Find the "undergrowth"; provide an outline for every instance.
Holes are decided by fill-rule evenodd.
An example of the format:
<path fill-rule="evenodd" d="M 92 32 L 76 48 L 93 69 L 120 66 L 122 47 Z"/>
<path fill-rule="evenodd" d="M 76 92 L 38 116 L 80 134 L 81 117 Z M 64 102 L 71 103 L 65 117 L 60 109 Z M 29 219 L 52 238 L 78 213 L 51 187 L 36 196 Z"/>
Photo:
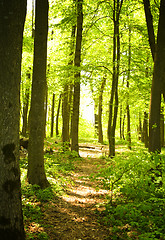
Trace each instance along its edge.
<path fill-rule="evenodd" d="M 121 151 L 113 158 L 104 157 L 106 160 L 106 166 L 96 175 L 91 176 L 91 181 L 97 179 L 102 182 L 104 188 L 108 190 L 109 194 L 107 197 L 108 202 L 105 206 L 105 210 L 101 212 L 97 211 L 100 224 L 105 224 L 112 234 L 106 238 L 113 240 L 118 239 L 125 240 L 129 239 L 150 240 L 165 239 L 165 184 L 164 180 L 165 172 L 165 154 L 149 154 L 140 146 L 131 151 Z M 62 146 L 61 143 L 51 142 L 47 140 L 45 143 L 45 168 L 48 179 L 50 183 L 50 188 L 42 189 L 36 185 L 31 185 L 26 182 L 27 164 L 27 158 L 22 158 L 20 162 L 22 179 L 22 198 L 25 227 L 27 235 L 27 240 L 33 239 L 44 240 L 49 239 L 48 234 L 44 229 L 43 209 L 46 209 L 47 205 L 52 203 L 63 191 L 71 180 L 70 175 L 75 168 L 75 161 L 81 161 L 77 153 L 69 151 L 67 146 Z M 53 228 L 51 222 L 49 228 Z"/>
<path fill-rule="evenodd" d="M 120 239 L 146 239 L 165 239 L 165 185 L 164 181 L 165 169 L 165 156 L 162 154 L 151 154 L 140 151 L 133 152 L 133 151 L 128 154 L 130 155 L 121 154 L 111 159 L 107 158 L 107 166 L 98 173 L 95 177 L 101 179 L 105 188 L 109 190 L 108 202 L 105 207 L 105 210 L 99 215 L 100 222 L 108 226 L 111 230 L 111 240 Z"/>
<path fill-rule="evenodd" d="M 53 203 L 54 200 L 63 193 L 63 191 L 66 187 L 66 186 L 71 180 L 69 176 L 75 167 L 74 162 L 80 159 L 76 152 L 71 152 L 64 147 L 59 144 L 55 142 L 45 141 L 45 169 L 47 178 L 51 186 L 45 189 L 41 189 L 38 185 L 32 185 L 28 183 L 26 179 L 27 173 L 27 165 L 28 167 L 27 157 L 22 157 L 20 160 L 21 175 L 22 189 L 22 204 L 23 208 L 24 222 L 26 234 L 26 239 L 28 240 L 32 239 L 45 240 L 49 239 L 47 232 L 44 231 L 44 221 L 43 216 L 44 218 L 43 209 L 49 204 Z M 51 222 L 49 227 L 52 227 Z"/>

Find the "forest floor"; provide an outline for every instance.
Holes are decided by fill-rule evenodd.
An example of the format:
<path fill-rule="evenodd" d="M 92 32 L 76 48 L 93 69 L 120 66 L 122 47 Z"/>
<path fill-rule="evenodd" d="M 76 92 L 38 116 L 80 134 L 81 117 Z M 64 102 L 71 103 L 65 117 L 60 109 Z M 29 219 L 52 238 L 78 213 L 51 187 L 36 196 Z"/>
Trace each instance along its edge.
<path fill-rule="evenodd" d="M 102 146 L 98 144 L 84 143 L 80 143 L 80 157 L 74 152 L 69 151 L 56 142 L 48 140 L 45 141 L 45 168 L 50 187 L 43 189 L 36 185 L 28 184 L 26 180 L 27 172 L 27 152 L 21 151 L 20 168 L 21 166 L 22 194 L 22 198 L 24 218 L 24 223 L 27 240 L 114 240 L 119 239 L 123 240 L 130 239 L 142 239 L 165 240 L 165 191 L 163 179 L 165 162 L 165 155 L 150 155 L 140 143 L 133 146 L 131 151 L 127 149 L 127 145 L 116 144 L 116 157 L 112 159 L 107 158 L 108 148 L 106 145 Z M 160 160 L 162 165 L 161 171 L 163 172 L 162 176 L 156 175 Z M 156 179 L 153 181 L 153 175 Z"/>
<path fill-rule="evenodd" d="M 90 179 L 91 174 L 97 173 L 99 169 L 105 166 L 106 162 L 104 159 L 99 158 L 99 156 L 102 156 L 102 150 L 99 145 L 98 147 L 93 145 L 91 147 L 83 145 L 80 149 L 80 156 L 79 160 L 74 163 L 75 167 L 73 171 L 68 173 L 65 178 L 69 177 L 70 180 L 66 187 L 61 195 L 55 196 L 52 200 L 47 203 L 41 203 L 40 207 L 43 215 L 42 218 L 42 225 L 41 229 L 38 225 L 30 222 L 28 227 L 27 232 L 32 234 L 38 231 L 42 231 L 46 232 L 49 237 L 45 238 L 41 235 L 39 235 L 43 237 L 39 239 L 62 240 L 93 240 L 91 239 L 100 240 L 109 239 L 109 229 L 102 225 L 98 221 L 98 213 L 104 210 L 104 204 L 107 200 L 106 196 L 108 194 L 107 190 L 103 189 L 100 182 L 95 180 Z M 29 239 L 35 239 L 34 237 Z"/>

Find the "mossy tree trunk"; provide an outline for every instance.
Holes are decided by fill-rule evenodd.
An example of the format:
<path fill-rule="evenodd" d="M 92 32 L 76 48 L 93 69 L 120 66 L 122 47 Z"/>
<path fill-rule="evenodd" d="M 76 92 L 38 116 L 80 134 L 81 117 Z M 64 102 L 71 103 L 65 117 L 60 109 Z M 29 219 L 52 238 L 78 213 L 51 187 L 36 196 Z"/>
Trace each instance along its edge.
<path fill-rule="evenodd" d="M 34 52 L 33 71 L 32 88 L 31 99 L 30 120 L 29 143 L 28 148 L 29 152 L 28 161 L 28 172 L 27 176 L 28 178 L 28 182 L 32 184 L 36 184 L 43 188 L 48 187 L 48 180 L 47 182 L 44 166 L 44 149 L 43 151 L 44 146 L 45 128 L 45 110 L 46 88 L 47 87 L 46 80 L 46 74 L 47 52 L 47 44 L 48 22 L 48 0 L 42 0 L 44 1 L 37 0 L 36 3 L 35 26 Z"/>
<path fill-rule="evenodd" d="M 0 0 L 0 103 L 1 101 L 0 108 L 0 239 L 7 240 L 25 240 L 25 235 L 23 223 L 23 219 L 21 199 L 21 185 L 20 180 L 19 157 L 19 136 L 20 104 L 20 90 L 21 70 L 22 48 L 23 33 L 26 11 L 26 0 L 12 0 L 9 2 L 4 0 Z"/>
<path fill-rule="evenodd" d="M 79 116 L 80 96 L 80 75 L 81 51 L 82 40 L 83 22 L 83 2 L 82 0 L 78 0 L 76 1 L 77 7 L 77 26 L 76 39 L 75 56 L 74 61 L 74 65 L 76 68 L 74 78 L 75 78 L 74 83 L 73 105 L 72 121 L 71 126 L 71 150 L 74 151 L 79 152 L 78 139 L 79 120 Z"/>

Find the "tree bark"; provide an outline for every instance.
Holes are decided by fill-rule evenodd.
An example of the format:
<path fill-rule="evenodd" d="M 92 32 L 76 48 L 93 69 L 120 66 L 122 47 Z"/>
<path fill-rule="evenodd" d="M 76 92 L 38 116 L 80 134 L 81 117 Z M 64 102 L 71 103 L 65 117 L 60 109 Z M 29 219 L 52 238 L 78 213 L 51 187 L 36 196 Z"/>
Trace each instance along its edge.
<path fill-rule="evenodd" d="M 73 105 L 72 124 L 71 129 L 71 148 L 72 152 L 73 150 L 79 152 L 78 139 L 79 118 L 79 114 L 80 96 L 80 69 L 77 69 L 80 67 L 81 59 L 81 48 L 82 40 L 83 22 L 83 11 L 82 7 L 83 1 L 81 0 L 77 0 L 77 25 L 76 42 L 75 57 L 74 62 L 74 66 L 77 68 L 74 77 L 75 79 L 74 84 L 74 88 Z"/>
<path fill-rule="evenodd" d="M 0 108 L 0 238 L 4 240 L 25 240 L 25 235 L 23 223 L 23 219 L 21 199 L 21 185 L 20 180 L 19 157 L 19 137 L 20 105 L 20 91 L 21 69 L 22 49 L 23 33 L 26 11 L 26 0 L 12 0 L 9 2 L 4 0 L 0 0 L 0 103 L 1 101 Z"/>
<path fill-rule="evenodd" d="M 155 36 L 153 24 L 153 19 L 151 11 L 150 2 L 150 0 L 143 0 L 144 7 L 146 20 L 148 32 L 149 40 L 150 47 L 153 60 L 154 60 L 155 52 Z"/>
<path fill-rule="evenodd" d="M 165 69 L 165 50 L 164 46 L 165 40 L 165 0 L 161 0 L 160 5 L 160 12 L 158 28 L 157 41 L 157 46 L 155 54 L 154 65 L 154 69 L 152 82 L 151 95 L 150 106 L 149 127 L 149 151 L 152 152 L 161 152 L 160 121 L 161 97 L 161 93 L 164 93 L 165 81 L 165 73 L 164 75 Z"/>
<path fill-rule="evenodd" d="M 52 104 L 51 117 L 51 137 L 53 137 L 54 127 L 54 113 L 55 99 L 55 95 L 53 92 L 52 100 Z"/>
<path fill-rule="evenodd" d="M 46 83 L 46 75 L 47 53 L 47 45 L 48 23 L 48 0 L 42 0 L 44 1 L 36 0 L 35 28 L 34 53 L 33 69 L 32 92 L 31 100 L 30 121 L 29 144 L 28 147 L 29 152 L 28 161 L 28 172 L 27 176 L 30 184 L 36 184 L 43 188 L 47 187 L 49 185 L 46 176 L 44 166 L 44 154 L 43 147 L 44 149 L 45 126 L 45 108 L 46 88 L 47 84 Z"/>

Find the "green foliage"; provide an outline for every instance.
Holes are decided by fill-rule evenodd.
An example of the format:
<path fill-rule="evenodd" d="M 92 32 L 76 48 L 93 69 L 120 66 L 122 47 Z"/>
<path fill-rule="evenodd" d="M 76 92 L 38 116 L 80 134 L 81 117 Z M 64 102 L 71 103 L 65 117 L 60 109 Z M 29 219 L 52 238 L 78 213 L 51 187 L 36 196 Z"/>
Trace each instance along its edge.
<path fill-rule="evenodd" d="M 133 152 L 128 155 L 123 154 L 112 159 L 107 159 L 107 167 L 103 170 L 96 177 L 101 178 L 106 188 L 109 189 L 109 202 L 106 206 L 106 210 L 101 215 L 100 221 L 102 221 L 110 227 L 113 227 L 112 239 L 134 239 L 133 235 L 138 236 L 138 239 L 164 239 L 165 233 L 164 225 L 165 227 L 165 187 L 164 183 L 165 165 L 165 155 L 151 154 L 140 152 Z"/>
<path fill-rule="evenodd" d="M 90 139 L 94 137 L 94 125 L 89 121 L 85 119 L 81 118 L 80 119 L 80 123 L 79 127 L 80 129 L 80 133 L 79 135 L 80 139 Z"/>

